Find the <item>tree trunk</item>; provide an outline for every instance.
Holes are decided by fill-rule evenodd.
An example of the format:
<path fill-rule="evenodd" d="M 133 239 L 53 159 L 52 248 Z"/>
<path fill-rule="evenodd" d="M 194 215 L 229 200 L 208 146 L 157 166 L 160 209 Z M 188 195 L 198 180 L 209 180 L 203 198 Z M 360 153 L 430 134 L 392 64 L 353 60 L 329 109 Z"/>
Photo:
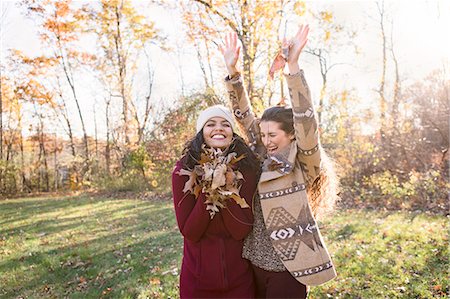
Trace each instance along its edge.
<path fill-rule="evenodd" d="M 3 107 L 2 102 L 3 104 L 2 89 L 2 78 L 1 67 L 0 70 L 0 163 L 3 159 Z M 3 184 L 3 169 L 4 168 L 0 167 L 0 189 L 4 189 L 2 188 Z"/>
<path fill-rule="evenodd" d="M 3 158 L 3 117 L 3 107 L 2 102 L 3 104 L 2 89 L 2 78 L 1 67 L 0 70 L 0 160 L 4 159 Z M 3 176 L 1 174 L 0 176 L 0 187 L 1 185 L 1 181 Z M 1 173 L 1 168 L 0 170 L 0 175 Z"/>
<path fill-rule="evenodd" d="M 387 49 L 386 40 L 386 35 L 384 25 L 385 12 L 384 5 L 384 0 L 381 3 L 381 8 L 379 3 L 377 1 L 377 5 L 380 16 L 380 27 L 382 39 L 382 72 L 379 90 L 380 100 L 380 129 L 381 141 L 383 141 L 385 136 L 386 122 L 386 108 L 387 106 L 385 96 L 385 84 L 386 74 L 387 62 L 386 47 Z"/>
<path fill-rule="evenodd" d="M 138 131 L 138 140 L 137 144 L 141 144 L 145 130 L 145 128 L 147 124 L 150 117 L 150 113 L 152 109 L 151 102 L 151 98 L 153 86 L 154 75 L 154 71 L 151 66 L 150 59 L 150 57 L 146 51 L 144 50 L 145 55 L 147 59 L 147 63 L 148 79 L 149 80 L 148 85 L 148 92 L 145 98 L 145 109 L 143 118 L 142 122 L 139 122 L 139 117 L 136 109 L 135 108 L 136 113 L 135 117 L 137 122 L 139 126 Z"/>
<path fill-rule="evenodd" d="M 19 144 L 20 150 L 20 160 L 21 178 L 21 190 L 19 191 L 23 192 L 25 186 L 27 189 L 27 191 L 31 191 L 31 190 L 26 179 L 25 168 L 24 154 L 24 150 L 23 137 L 21 133 L 20 134 L 20 140 Z"/>
<path fill-rule="evenodd" d="M 123 48 L 120 28 L 121 20 L 121 14 L 119 6 L 115 6 L 116 26 L 116 34 L 114 38 L 116 51 L 116 55 L 118 68 L 119 88 L 122 99 L 122 106 L 123 120 L 124 130 L 125 144 L 129 145 L 130 141 L 129 136 L 129 127 L 128 110 L 129 112 L 128 103 L 128 99 L 126 95 L 125 81 L 126 75 L 126 58 L 123 52 Z"/>
<path fill-rule="evenodd" d="M 97 162 L 99 158 L 98 153 L 98 135 L 97 126 L 96 113 L 95 104 L 93 108 L 94 116 L 94 127 L 95 145 L 95 155 Z"/>
<path fill-rule="evenodd" d="M 393 29 L 392 28 L 391 33 L 391 54 L 394 62 L 395 72 L 394 93 L 391 116 L 393 128 L 396 132 L 398 130 L 398 126 L 399 116 L 398 114 L 400 101 L 401 87 L 400 79 L 398 62 L 394 49 L 393 33 Z M 393 25 L 391 27 L 393 28 Z"/>
<path fill-rule="evenodd" d="M 110 138 L 109 111 L 110 100 L 106 102 L 106 143 L 105 154 L 106 168 L 106 172 L 109 177 L 111 173 L 110 170 L 111 152 L 110 145 Z"/>
<path fill-rule="evenodd" d="M 45 186 L 44 192 L 48 192 L 49 190 L 49 175 L 48 170 L 47 155 L 47 151 L 45 147 L 44 127 L 43 122 L 41 118 L 41 116 L 39 116 L 40 120 L 39 139 L 39 144 L 40 152 L 39 156 L 42 157 L 44 165 L 44 170 L 43 179 Z"/>
<path fill-rule="evenodd" d="M 70 67 L 69 62 L 66 62 L 65 57 L 63 53 L 63 47 L 58 37 L 58 46 L 60 53 L 61 61 L 60 61 L 63 68 L 66 79 L 71 89 L 74 101 L 75 101 L 77 108 L 82 127 L 84 139 L 85 155 L 86 160 L 90 159 L 89 158 L 89 150 L 88 145 L 87 134 L 83 117 L 81 110 L 76 92 L 76 87 L 75 89 L 74 81 L 71 75 Z"/>
<path fill-rule="evenodd" d="M 73 133 L 71 124 L 68 111 L 67 110 L 66 102 L 65 102 L 64 98 L 60 95 L 63 102 L 63 106 L 64 110 L 62 114 L 67 126 L 67 133 L 69 138 L 69 142 L 72 156 L 75 157 L 76 155 L 76 151 L 74 141 Z"/>
<path fill-rule="evenodd" d="M 57 191 L 58 187 L 58 176 L 57 159 L 57 135 L 55 132 L 54 137 L 54 190 Z"/>

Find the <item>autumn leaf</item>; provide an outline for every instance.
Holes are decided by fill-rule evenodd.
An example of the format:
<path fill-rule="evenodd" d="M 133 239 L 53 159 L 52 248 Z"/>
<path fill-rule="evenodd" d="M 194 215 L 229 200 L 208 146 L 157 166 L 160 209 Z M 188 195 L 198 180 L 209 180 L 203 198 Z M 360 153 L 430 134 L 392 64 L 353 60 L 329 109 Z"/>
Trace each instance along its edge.
<path fill-rule="evenodd" d="M 208 155 L 207 155 L 203 153 L 202 152 L 199 162 L 200 165 L 204 164 L 208 162 L 211 162 L 211 160 Z"/>
<path fill-rule="evenodd" d="M 202 189 L 203 188 L 199 185 L 196 185 L 194 188 L 194 189 L 193 193 L 196 198 L 198 197 Z"/>
<path fill-rule="evenodd" d="M 232 171 L 227 171 L 225 175 L 226 179 L 226 184 L 227 188 L 232 186 L 235 182 L 236 174 Z"/>
<path fill-rule="evenodd" d="M 237 155 L 237 153 L 233 152 L 229 154 L 228 154 L 226 158 L 224 163 L 227 164 L 231 162 Z"/>
<path fill-rule="evenodd" d="M 232 195 L 231 193 L 231 198 L 235 200 L 236 203 L 240 205 L 241 208 L 249 208 L 249 206 L 245 200 L 238 195 L 237 195 L 233 193 Z"/>
<path fill-rule="evenodd" d="M 269 75 L 272 80 L 273 80 L 274 76 L 275 73 L 279 70 L 283 69 L 286 63 L 286 59 L 282 56 L 281 51 L 277 54 L 277 55 L 272 63 L 271 67 L 269 71 Z"/>
<path fill-rule="evenodd" d="M 217 189 L 217 188 L 225 185 L 226 181 L 225 172 L 226 174 L 227 166 L 223 164 L 219 165 L 214 169 L 213 179 L 212 181 L 211 188 L 212 190 Z"/>
<path fill-rule="evenodd" d="M 194 192 L 193 185 L 194 187 L 196 177 L 195 173 L 192 172 L 185 169 L 181 169 L 176 173 L 180 175 L 185 175 L 189 176 L 189 180 L 185 183 L 185 185 L 183 189 L 183 193 L 185 193 L 189 191 L 192 193 Z"/>
<path fill-rule="evenodd" d="M 231 165 L 235 164 L 246 157 L 246 155 L 244 154 L 240 155 L 239 157 L 235 158 L 233 158 L 230 162 L 230 164 L 233 164 Z"/>
<path fill-rule="evenodd" d="M 331 12 L 327 11 L 324 11 L 320 13 L 321 18 L 326 22 L 331 23 L 333 18 L 333 16 Z"/>
<path fill-rule="evenodd" d="M 206 181 L 211 181 L 213 179 L 214 173 L 214 169 L 212 164 L 208 162 L 204 164 L 203 170 L 204 168 L 204 174 L 203 179 Z"/>

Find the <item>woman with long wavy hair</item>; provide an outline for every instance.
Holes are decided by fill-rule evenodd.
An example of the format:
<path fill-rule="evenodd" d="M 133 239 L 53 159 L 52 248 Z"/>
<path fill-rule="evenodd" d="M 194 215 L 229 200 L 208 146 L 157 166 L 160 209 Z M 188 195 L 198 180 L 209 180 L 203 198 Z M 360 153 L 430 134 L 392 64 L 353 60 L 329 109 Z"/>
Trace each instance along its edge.
<path fill-rule="evenodd" d="M 285 76 L 290 94 L 292 108 L 282 107 L 272 107 L 264 111 L 261 119 L 257 119 L 251 108 L 241 75 L 236 66 L 238 61 L 240 48 L 237 43 L 237 35 L 233 33 L 228 35 L 221 50 L 229 74 L 225 80 L 235 118 L 245 130 L 248 141 L 251 147 L 263 161 L 262 172 L 258 186 L 258 195 L 254 201 L 254 223 L 252 231 L 247 237 L 244 243 L 243 256 L 251 262 L 254 273 L 257 298 L 306 298 L 308 294 L 308 286 L 321 284 L 334 278 L 336 273 L 328 251 L 322 239 L 315 217 L 321 211 L 331 208 L 337 197 L 337 179 L 331 163 L 320 145 L 317 120 L 314 111 L 308 86 L 303 73 L 298 64 L 300 54 L 307 41 L 309 26 L 300 26 L 298 32 L 291 40 L 283 42 L 282 48 L 273 65 L 282 67 L 287 66 L 288 72 Z"/>
<path fill-rule="evenodd" d="M 252 206 L 260 171 L 259 161 L 246 144 L 234 131 L 235 127 L 232 114 L 226 107 L 217 105 L 208 108 L 201 112 L 197 120 L 197 134 L 187 145 L 181 158 L 177 163 L 172 175 L 172 186 L 174 203 L 178 227 L 184 238 L 184 247 L 180 278 L 180 298 L 254 298 L 255 288 L 250 263 L 242 257 L 243 241 L 252 229 L 253 217 Z"/>

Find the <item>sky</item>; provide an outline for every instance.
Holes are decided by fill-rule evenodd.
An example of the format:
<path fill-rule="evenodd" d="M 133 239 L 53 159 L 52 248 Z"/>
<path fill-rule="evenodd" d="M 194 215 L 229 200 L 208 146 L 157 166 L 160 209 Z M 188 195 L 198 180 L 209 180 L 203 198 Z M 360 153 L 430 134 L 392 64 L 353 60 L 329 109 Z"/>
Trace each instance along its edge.
<path fill-rule="evenodd" d="M 393 20 L 393 36 L 399 62 L 401 78 L 405 78 L 406 83 L 423 78 L 434 69 L 446 67 L 448 76 L 449 71 L 450 41 L 450 1 L 391 0 L 384 3 L 389 12 L 388 17 Z M 328 0 L 328 1 L 309 1 L 306 6 L 317 9 L 326 9 L 332 11 L 336 22 L 348 27 L 358 29 L 358 35 L 353 41 L 359 48 L 359 54 L 338 53 L 335 60 L 346 63 L 333 69 L 329 77 L 330 89 L 338 90 L 343 88 L 352 89 L 362 98 L 361 107 L 371 107 L 376 97 L 375 89 L 380 79 L 381 49 L 380 36 L 376 12 L 376 3 L 372 1 L 346 1 Z M 187 92 L 203 89 L 203 81 L 195 51 L 185 40 L 181 22 L 177 12 L 155 6 L 150 11 L 146 12 L 156 25 L 168 37 L 168 44 L 174 48 L 179 45 L 180 50 L 176 52 L 167 52 L 155 48 L 151 53 L 155 71 L 155 83 L 153 93 L 154 98 L 163 103 L 170 106 L 181 93 L 180 71 L 182 72 Z M 0 57 L 3 62 L 9 48 L 16 48 L 31 56 L 39 55 L 42 51 L 33 21 L 24 18 L 16 4 L 18 1 L 1 0 L 1 26 Z M 96 91 L 95 83 L 87 82 L 85 90 L 81 95 L 83 113 L 87 115 L 88 123 L 92 123 L 94 106 L 101 110 L 102 100 Z M 311 56 L 304 55 L 301 59 L 314 99 L 319 95 L 321 81 L 317 60 Z M 226 74 L 220 60 L 217 60 L 216 83 Z M 105 130 L 101 112 L 97 112 L 100 135 L 104 134 Z M 309 22 L 308 18 L 300 20 L 293 20 L 288 26 L 295 28 L 297 22 Z M 88 125 L 88 134 L 93 135 L 93 125 Z M 79 123 L 76 132 L 81 135 Z"/>

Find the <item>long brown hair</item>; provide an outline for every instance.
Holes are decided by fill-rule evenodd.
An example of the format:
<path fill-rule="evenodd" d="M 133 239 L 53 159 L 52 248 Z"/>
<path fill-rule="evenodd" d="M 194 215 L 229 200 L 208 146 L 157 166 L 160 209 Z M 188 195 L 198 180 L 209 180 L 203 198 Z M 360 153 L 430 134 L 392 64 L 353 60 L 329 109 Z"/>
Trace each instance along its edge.
<path fill-rule="evenodd" d="M 319 175 L 314 182 L 307 184 L 307 195 L 310 206 L 314 215 L 319 217 L 333 210 L 336 202 L 339 198 L 339 180 L 335 170 L 336 166 L 332 159 L 327 154 L 320 144 L 319 149 L 321 157 L 321 169 Z M 279 123 L 282 130 L 288 134 L 294 133 L 294 125 L 292 108 L 276 106 L 265 110 L 261 118 L 261 121 L 273 121 Z"/>
<path fill-rule="evenodd" d="M 238 156 L 243 155 L 246 157 L 241 160 L 237 164 L 239 168 L 243 169 L 247 169 L 258 175 L 260 174 L 261 165 L 258 159 L 245 142 L 240 136 L 233 132 L 233 137 L 231 145 L 227 149 L 225 155 L 229 152 L 236 152 Z M 199 164 L 200 156 L 203 151 L 201 146 L 205 144 L 205 142 L 203 135 L 203 128 L 190 140 L 186 143 L 183 152 L 182 164 L 184 169 L 192 170 L 194 166 Z"/>

